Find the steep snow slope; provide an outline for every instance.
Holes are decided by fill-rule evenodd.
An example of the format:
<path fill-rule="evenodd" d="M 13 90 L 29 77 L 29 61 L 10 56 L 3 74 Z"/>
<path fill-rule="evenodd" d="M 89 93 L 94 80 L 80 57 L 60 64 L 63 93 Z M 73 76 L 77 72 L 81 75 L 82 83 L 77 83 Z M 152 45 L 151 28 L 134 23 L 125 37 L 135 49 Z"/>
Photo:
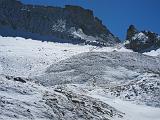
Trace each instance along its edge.
<path fill-rule="evenodd" d="M 7 37 L 1 37 L 0 35 L 0 72 L 4 74 L 16 76 L 24 76 L 28 77 L 29 76 L 33 76 L 42 72 L 50 65 L 59 61 L 80 53 L 92 51 L 112 51 L 116 50 L 123 51 L 129 51 L 122 47 L 120 48 L 110 48 L 108 47 L 100 48 L 84 45 L 86 46 L 67 44 L 53 43 L 36 41 L 36 40 L 27 39 L 16 37 L 17 38 Z"/>

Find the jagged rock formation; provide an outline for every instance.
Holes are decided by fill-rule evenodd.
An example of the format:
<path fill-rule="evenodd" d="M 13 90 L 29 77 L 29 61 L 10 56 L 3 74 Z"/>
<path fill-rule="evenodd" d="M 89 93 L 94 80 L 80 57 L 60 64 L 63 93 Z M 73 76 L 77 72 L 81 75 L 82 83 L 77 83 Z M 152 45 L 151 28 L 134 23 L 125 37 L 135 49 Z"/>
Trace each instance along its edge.
<path fill-rule="evenodd" d="M 127 35 L 126 39 L 128 40 L 132 38 L 134 35 L 138 33 L 138 31 L 135 27 L 134 25 L 130 25 L 127 31 Z"/>
<path fill-rule="evenodd" d="M 103 22 L 96 17 L 95 18 L 92 11 L 81 7 L 77 6 L 66 5 L 65 8 L 55 7 L 48 6 L 48 7 L 41 6 L 35 5 L 25 5 L 20 2 L 21 1 L 11 0 L 0 0 L 0 34 L 4 36 L 21 36 L 27 38 L 31 38 L 43 40 L 70 43 L 76 43 L 74 44 L 82 43 L 96 45 L 113 45 L 118 42 L 119 42 L 119 39 L 112 34 L 102 23 Z"/>
<path fill-rule="evenodd" d="M 125 43 L 126 48 L 131 49 L 137 52 L 147 52 L 151 50 L 154 50 L 160 48 L 160 36 L 159 38 L 158 34 L 148 31 L 139 31 L 134 27 L 136 26 L 132 25 L 128 28 L 127 33 L 127 35 Z"/>

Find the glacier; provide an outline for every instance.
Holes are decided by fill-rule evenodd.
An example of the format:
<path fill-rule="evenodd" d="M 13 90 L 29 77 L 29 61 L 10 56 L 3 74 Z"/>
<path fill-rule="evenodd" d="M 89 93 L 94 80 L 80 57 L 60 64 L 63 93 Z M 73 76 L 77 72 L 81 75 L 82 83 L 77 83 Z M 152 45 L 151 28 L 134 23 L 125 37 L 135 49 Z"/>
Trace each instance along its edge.
<path fill-rule="evenodd" d="M 75 45 L 64 43 L 65 44 L 59 43 L 43 42 L 36 40 L 20 38 L 21 37 L 0 37 L 0 119 L 5 120 L 52 120 L 121 120 L 159 120 L 160 116 L 160 65 L 159 60 L 160 62 L 159 52 L 153 55 L 151 52 L 141 54 L 125 48 L 122 44 L 112 47 L 99 47 L 87 45 Z"/>

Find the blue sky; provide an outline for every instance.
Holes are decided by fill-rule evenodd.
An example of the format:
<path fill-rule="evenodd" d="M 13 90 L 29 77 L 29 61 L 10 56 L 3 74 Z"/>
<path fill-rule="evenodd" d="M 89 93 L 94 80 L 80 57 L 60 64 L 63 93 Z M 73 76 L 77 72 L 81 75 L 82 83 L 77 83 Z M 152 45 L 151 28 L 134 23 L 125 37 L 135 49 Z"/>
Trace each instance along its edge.
<path fill-rule="evenodd" d="M 121 39 L 125 39 L 127 29 L 130 24 L 134 24 L 138 29 L 143 30 L 149 30 L 157 33 L 160 34 L 160 0 L 21 0 L 22 2 L 32 4 L 48 5 L 53 6 L 60 6 L 62 7 L 67 4 L 73 5 L 77 5 L 90 9 L 94 11 L 94 15 L 100 18 L 110 31 Z"/>

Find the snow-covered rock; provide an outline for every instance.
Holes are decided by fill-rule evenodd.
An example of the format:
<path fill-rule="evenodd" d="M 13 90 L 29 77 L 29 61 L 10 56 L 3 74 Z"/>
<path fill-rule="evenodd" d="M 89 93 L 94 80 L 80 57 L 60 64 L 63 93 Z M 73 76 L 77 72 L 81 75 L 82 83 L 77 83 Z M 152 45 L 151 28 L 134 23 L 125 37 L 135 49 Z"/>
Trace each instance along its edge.
<path fill-rule="evenodd" d="M 135 34 L 132 39 L 134 40 L 141 39 L 141 42 L 144 43 L 148 40 L 148 38 L 144 33 L 140 32 L 140 33 Z"/>
<path fill-rule="evenodd" d="M 134 51 L 143 53 L 144 52 L 150 52 L 152 50 L 156 50 L 160 48 L 160 42 L 159 35 L 153 32 L 147 31 L 139 31 L 136 29 L 134 25 L 130 25 L 127 31 L 127 35 L 126 40 L 124 43 L 126 47 L 126 48 L 131 49 Z"/>

